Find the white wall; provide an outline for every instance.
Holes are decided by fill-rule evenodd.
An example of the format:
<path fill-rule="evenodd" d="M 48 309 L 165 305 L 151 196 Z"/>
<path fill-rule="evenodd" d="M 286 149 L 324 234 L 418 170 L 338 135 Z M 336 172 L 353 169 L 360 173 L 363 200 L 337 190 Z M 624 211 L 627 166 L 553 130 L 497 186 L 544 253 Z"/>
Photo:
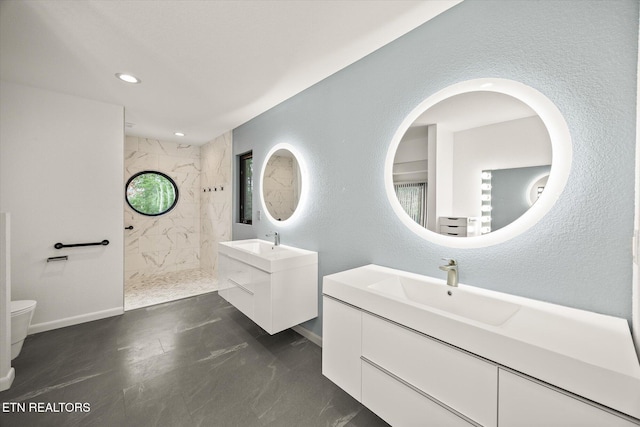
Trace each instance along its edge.
<path fill-rule="evenodd" d="M 481 181 L 480 175 L 482 170 L 489 170 L 522 167 L 547 165 L 551 164 L 551 143 L 546 128 L 538 116 L 530 117 L 467 130 L 454 133 L 454 146 L 453 211 L 450 216 L 480 216 L 481 194 L 479 188 Z"/>
<path fill-rule="evenodd" d="M 454 133 L 440 125 L 436 125 L 436 153 L 434 159 L 434 167 L 436 176 L 435 185 L 428 186 L 428 191 L 435 191 L 436 195 L 436 222 L 439 217 L 448 216 L 456 216 L 453 208 L 454 186 Z M 435 227 L 432 231 L 438 231 Z"/>
<path fill-rule="evenodd" d="M 0 84 L 0 210 L 12 213 L 12 299 L 37 299 L 37 306 L 30 331 L 37 332 L 123 313 L 123 171 L 124 111 L 123 107 L 5 82 Z M 56 250 L 53 246 L 56 242 L 68 243 L 96 242 L 109 239 L 110 245 Z M 46 263 L 47 257 L 68 255 L 68 261 Z"/>
<path fill-rule="evenodd" d="M 0 212 L 0 391 L 7 390 L 11 385 L 15 376 L 15 372 L 11 365 L 11 339 L 10 316 L 11 285 L 10 264 L 10 213 Z"/>
<path fill-rule="evenodd" d="M 415 182 L 428 181 L 428 126 L 415 126 L 408 129 L 398 146 L 394 160 L 394 166 L 393 170 L 394 174 L 394 183 L 407 182 Z"/>
<path fill-rule="evenodd" d="M 634 247 L 635 254 L 633 265 L 632 306 L 632 331 L 637 355 L 640 361 L 640 283 L 639 258 L 640 238 L 639 234 L 640 226 L 640 53 L 638 57 L 636 83 L 637 81 L 636 106 L 636 138 L 635 191 L 635 208 L 634 231 L 635 238 Z M 639 29 L 639 46 L 640 44 L 640 27 Z"/>

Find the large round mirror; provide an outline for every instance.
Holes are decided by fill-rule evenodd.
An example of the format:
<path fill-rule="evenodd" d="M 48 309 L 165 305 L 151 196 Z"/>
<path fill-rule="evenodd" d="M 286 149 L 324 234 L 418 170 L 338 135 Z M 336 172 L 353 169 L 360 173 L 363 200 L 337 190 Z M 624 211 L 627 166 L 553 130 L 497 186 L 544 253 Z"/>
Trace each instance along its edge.
<path fill-rule="evenodd" d="M 397 132 L 387 157 L 386 174 L 387 194 L 397 214 L 414 231 L 432 241 L 454 247 L 480 247 L 506 240 L 523 231 L 541 218 L 556 200 L 566 181 L 571 157 L 569 133 L 560 113 L 548 99 L 530 87 L 511 81 L 499 79 L 482 79 L 454 85 L 432 96 L 414 111 Z"/>
<path fill-rule="evenodd" d="M 280 222 L 289 220 L 298 209 L 302 193 L 303 181 L 301 166 L 297 157 L 294 153 L 292 147 L 281 144 L 273 148 L 267 156 L 263 167 L 261 183 L 261 195 L 266 214 L 269 219 L 275 222 Z"/>

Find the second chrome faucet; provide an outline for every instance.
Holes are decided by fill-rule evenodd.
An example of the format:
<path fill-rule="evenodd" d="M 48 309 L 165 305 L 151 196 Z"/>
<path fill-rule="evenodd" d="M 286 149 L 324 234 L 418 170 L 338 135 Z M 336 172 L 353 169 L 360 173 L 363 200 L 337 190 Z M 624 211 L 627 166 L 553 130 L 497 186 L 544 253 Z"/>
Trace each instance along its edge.
<path fill-rule="evenodd" d="M 274 237 L 274 246 L 279 246 L 280 244 L 280 236 L 278 232 L 274 231 L 274 232 L 267 234 L 266 237 Z"/>
<path fill-rule="evenodd" d="M 458 267 L 457 262 L 453 259 L 443 258 L 444 261 L 447 261 L 447 264 L 439 267 L 442 270 L 447 272 L 447 285 L 454 287 L 458 287 Z"/>

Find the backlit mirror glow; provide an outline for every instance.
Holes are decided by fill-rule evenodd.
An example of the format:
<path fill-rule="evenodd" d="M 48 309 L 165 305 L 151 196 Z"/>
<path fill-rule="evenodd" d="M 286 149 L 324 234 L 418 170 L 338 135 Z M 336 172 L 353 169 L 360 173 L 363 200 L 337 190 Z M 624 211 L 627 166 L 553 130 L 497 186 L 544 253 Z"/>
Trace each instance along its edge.
<path fill-rule="evenodd" d="M 285 144 L 279 144 L 272 148 L 266 157 L 262 171 L 260 196 L 265 210 L 265 214 L 270 221 L 281 224 L 288 221 L 298 213 L 303 199 L 306 183 L 304 165 L 292 146 Z"/>
<path fill-rule="evenodd" d="M 517 82 L 501 79 L 479 79 L 456 84 L 436 93 L 415 109 L 405 120 L 396 133 L 388 151 L 385 169 L 386 192 L 394 211 L 409 228 L 428 240 L 451 247 L 483 247 L 506 240 L 524 231 L 541 218 L 551 207 L 564 187 L 571 163 L 571 144 L 567 125 L 554 104 L 538 91 Z M 538 182 L 541 176 L 549 176 L 543 181 Z M 531 191 L 536 192 L 533 204 Z"/>

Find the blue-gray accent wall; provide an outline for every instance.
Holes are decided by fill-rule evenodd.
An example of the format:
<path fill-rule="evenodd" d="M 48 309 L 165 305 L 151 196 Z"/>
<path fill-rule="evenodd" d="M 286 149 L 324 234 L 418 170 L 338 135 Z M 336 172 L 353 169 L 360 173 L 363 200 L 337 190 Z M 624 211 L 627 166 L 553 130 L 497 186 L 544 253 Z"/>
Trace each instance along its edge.
<path fill-rule="evenodd" d="M 631 319 L 636 99 L 636 75 L 638 43 L 638 1 L 482 1 L 466 0 L 406 35 L 233 130 L 233 154 L 254 150 L 254 179 L 258 182 L 265 154 L 275 143 L 288 142 L 297 148 L 305 158 L 309 170 L 310 200 L 302 218 L 290 226 L 272 225 L 264 217 L 250 226 L 235 223 L 238 211 L 234 212 L 233 240 L 261 237 L 271 230 L 281 231 L 282 243 L 319 252 L 319 293 L 324 275 L 372 263 L 442 278 L 441 257 L 458 259 L 461 283 Z M 528 231 L 504 243 L 480 249 L 452 249 L 427 242 L 406 228 L 392 211 L 384 189 L 384 161 L 392 137 L 406 115 L 432 93 L 462 80 L 495 77 L 517 80 L 540 91 L 555 103 L 567 121 L 573 142 L 573 162 L 565 190 L 551 211 Z M 321 336 L 322 315 L 302 326 Z M 253 210 L 263 209 L 256 190 Z"/>

